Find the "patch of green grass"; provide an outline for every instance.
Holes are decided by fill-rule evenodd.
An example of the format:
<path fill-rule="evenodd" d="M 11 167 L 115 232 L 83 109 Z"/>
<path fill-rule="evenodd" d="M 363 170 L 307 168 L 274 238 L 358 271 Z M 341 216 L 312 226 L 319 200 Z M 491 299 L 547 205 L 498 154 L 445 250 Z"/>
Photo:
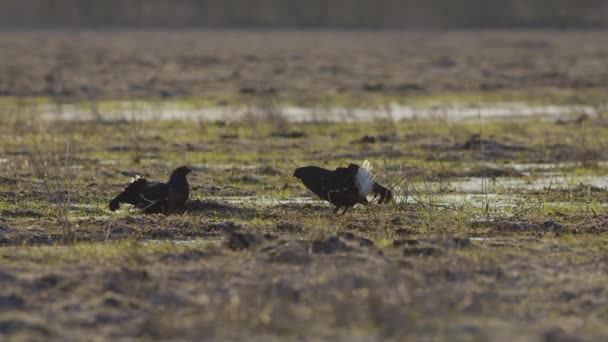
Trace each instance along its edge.
<path fill-rule="evenodd" d="M 15 130 L 9 123 L 0 128 L 4 137 L 1 148 L 8 157 L 8 162 L 0 164 L 0 175 L 7 179 L 0 182 L 0 207 L 9 210 L 30 209 L 52 219 L 42 221 L 43 229 L 61 232 L 50 224 L 57 207 L 45 184 L 69 185 L 71 209 L 68 218 L 74 225 L 87 226 L 85 241 L 102 239 L 113 220 L 124 220 L 138 212 L 108 213 L 107 203 L 135 173 L 150 179 L 165 181 L 174 167 L 190 163 L 197 171 L 191 175 L 192 198 L 205 200 L 224 197 L 255 196 L 285 200 L 312 195 L 291 176 L 294 168 L 305 165 L 318 165 L 331 168 L 368 159 L 374 164 L 378 181 L 393 188 L 398 198 L 409 197 L 408 204 L 355 208 L 344 218 L 336 218 L 326 206 L 304 209 L 306 205 L 293 204 L 284 208 L 275 203 L 233 205 L 228 212 L 210 210 L 177 217 L 176 222 L 159 219 L 157 228 L 150 231 L 138 223 L 130 236 L 145 237 L 149 234 L 172 236 L 203 233 L 192 227 L 207 226 L 217 221 L 230 221 L 246 229 L 304 236 L 318 236 L 353 229 L 376 241 L 390 241 L 398 229 L 411 228 L 414 234 L 494 234 L 492 226 L 485 231 L 470 228 L 487 215 L 503 218 L 515 217 L 535 222 L 552 219 L 556 211 L 570 215 L 602 212 L 604 194 L 575 189 L 582 181 L 601 179 L 605 173 L 602 166 L 608 159 L 604 147 L 608 145 L 608 128 L 590 121 L 582 125 L 564 125 L 533 119 L 514 121 L 483 121 L 484 151 L 474 137 L 479 131 L 479 121 L 447 122 L 440 120 L 408 120 L 396 122 L 381 120 L 370 123 L 291 123 L 276 117 L 270 117 L 233 122 L 202 123 L 172 120 L 97 122 L 28 122 L 38 128 L 24 131 Z M 70 145 L 68 164 L 75 168 L 69 175 L 60 171 L 43 178 L 38 175 L 27 153 L 36 143 L 47 157 L 48 169 L 63 165 L 66 157 L 58 146 Z M 475 182 L 476 190 L 455 190 L 461 181 L 480 182 L 484 169 L 512 170 L 519 164 L 531 164 L 521 175 L 494 176 L 488 173 L 486 191 Z M 564 181 L 540 192 L 525 186 L 560 176 Z M 32 217 L 10 217 L 10 224 L 19 227 L 31 226 Z M 392 136 L 391 140 L 380 143 L 361 140 L 365 136 Z M 281 232 L 277 226 L 286 221 L 298 222 L 296 226 Z M 287 139 L 274 133 L 298 132 L 302 135 Z M 508 199 L 484 197 L 488 191 Z M 170 224 L 180 223 L 184 226 L 172 232 Z M 446 195 L 457 195 L 447 200 Z"/>
<path fill-rule="evenodd" d="M 425 95 L 395 95 L 379 93 L 359 93 L 361 94 L 331 92 L 317 95 L 312 95 L 308 98 L 296 98 L 283 96 L 271 97 L 266 97 L 232 94 L 212 94 L 207 97 L 187 97 L 167 99 L 144 99 L 122 100 L 105 99 L 91 100 L 68 100 L 63 106 L 64 110 L 77 110 L 84 111 L 95 110 L 102 114 L 110 112 L 122 112 L 137 116 L 138 112 L 154 113 L 165 110 L 191 110 L 211 108 L 226 106 L 253 106 L 266 105 L 275 106 L 290 105 L 318 109 L 342 107 L 347 108 L 380 108 L 389 104 L 397 104 L 427 107 L 439 104 L 455 104 L 470 105 L 507 102 L 521 102 L 533 105 L 549 105 L 582 104 L 594 106 L 605 104 L 605 93 L 600 89 L 540 88 L 526 91 L 509 90 L 485 92 L 470 92 L 464 91 Z M 55 105 L 56 101 L 49 97 L 26 97 L 0 96 L 0 107 L 9 108 L 30 109 L 42 106 Z"/>
<path fill-rule="evenodd" d="M 59 266 L 67 264 L 87 263 L 94 262 L 101 265 L 113 265 L 120 264 L 124 265 L 141 264 L 146 256 L 152 254 L 161 254 L 180 253 L 203 248 L 211 242 L 196 239 L 189 243 L 176 243 L 169 241 L 161 241 L 141 242 L 129 240 L 99 243 L 81 243 L 62 246 L 55 245 L 51 246 L 27 246 L 5 247 L 0 252 L 2 259 L 9 264 L 25 266 L 31 264 L 50 266 Z"/>

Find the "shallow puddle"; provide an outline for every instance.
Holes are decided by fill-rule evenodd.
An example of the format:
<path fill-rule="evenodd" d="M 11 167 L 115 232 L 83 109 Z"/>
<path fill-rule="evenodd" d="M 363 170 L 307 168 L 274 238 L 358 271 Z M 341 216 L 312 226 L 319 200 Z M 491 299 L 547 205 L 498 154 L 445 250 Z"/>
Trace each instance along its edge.
<path fill-rule="evenodd" d="M 153 245 L 166 244 L 168 243 L 176 245 L 193 245 L 205 243 L 215 243 L 223 241 L 223 239 L 219 237 L 215 238 L 209 238 L 187 239 L 142 239 L 137 241 L 137 243 L 147 245 Z"/>
<path fill-rule="evenodd" d="M 456 193 L 484 193 L 511 192 L 521 190 L 567 189 L 581 184 L 592 187 L 603 188 L 608 185 L 608 176 L 582 175 L 573 175 L 553 174 L 548 173 L 544 177 L 524 178 L 506 178 L 486 179 L 479 177 L 474 177 L 464 180 L 452 181 L 448 183 L 447 188 Z M 445 181 L 442 186 L 446 188 Z"/>
<path fill-rule="evenodd" d="M 298 197 L 285 199 L 281 199 L 269 197 L 249 196 L 230 196 L 226 197 L 211 197 L 205 198 L 209 200 L 231 204 L 244 205 L 242 204 L 260 205 L 271 206 L 275 205 L 294 204 L 309 204 L 319 202 L 315 199 L 310 197 Z"/>
<path fill-rule="evenodd" d="M 101 118 L 107 120 L 181 120 L 204 121 L 236 121 L 248 118 L 266 118 L 279 117 L 290 122 L 367 122 L 379 119 L 397 120 L 426 119 L 438 119 L 450 121 L 468 120 L 481 118 L 488 119 L 525 118 L 533 117 L 540 118 L 577 118 L 584 114 L 595 118 L 601 110 L 597 107 L 580 105 L 532 105 L 522 102 L 485 103 L 480 105 L 462 104 L 440 104 L 429 106 L 420 106 L 395 104 L 374 108 L 339 107 L 313 108 L 290 106 L 271 108 L 244 106 L 226 106 L 195 108 L 182 105 L 146 102 L 140 103 L 125 102 L 117 104 L 110 110 L 95 114 L 82 106 L 66 105 L 59 112 L 55 106 L 42 106 L 36 109 L 42 118 L 48 120 L 95 120 Z"/>

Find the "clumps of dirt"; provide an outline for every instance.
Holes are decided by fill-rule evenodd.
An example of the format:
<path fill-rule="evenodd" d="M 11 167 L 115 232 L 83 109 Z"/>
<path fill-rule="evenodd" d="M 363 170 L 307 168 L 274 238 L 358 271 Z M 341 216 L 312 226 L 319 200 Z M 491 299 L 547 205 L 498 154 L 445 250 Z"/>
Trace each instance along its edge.
<path fill-rule="evenodd" d="M 465 177 L 487 177 L 491 178 L 506 177 L 523 177 L 524 175 L 520 172 L 514 169 L 510 168 L 501 168 L 485 166 L 486 167 L 477 167 L 471 170 L 467 171 L 462 175 Z"/>
<path fill-rule="evenodd" d="M 598 234 L 603 235 L 608 232 L 608 215 L 604 214 L 568 214 L 556 213 L 554 217 L 559 217 L 560 222 L 564 223 L 555 222 L 562 226 L 561 230 L 565 233 L 574 234 Z M 546 221 L 545 226 L 550 228 L 555 221 Z"/>
<path fill-rule="evenodd" d="M 13 191 L 2 191 L 4 192 L 0 192 L 0 200 L 6 201 L 9 202 L 15 202 L 20 195 L 17 192 Z"/>
<path fill-rule="evenodd" d="M 573 342 L 584 341 L 585 339 L 573 334 L 566 332 L 563 328 L 559 327 L 555 327 L 547 330 L 542 335 L 542 339 L 540 340 L 551 342 Z"/>
<path fill-rule="evenodd" d="M 232 178 L 231 177 L 230 182 L 235 183 L 257 184 L 260 184 L 262 181 L 259 179 L 253 176 L 249 175 L 245 175 L 243 176 Z"/>
<path fill-rule="evenodd" d="M 227 237 L 225 245 L 229 250 L 238 251 L 252 249 L 259 250 L 268 255 L 273 259 L 279 259 L 289 263 L 292 257 L 299 260 L 308 259 L 314 254 L 323 255 L 330 255 L 338 253 L 346 253 L 370 251 L 370 249 L 382 254 L 380 250 L 375 248 L 373 241 L 350 232 L 344 232 L 337 235 L 318 239 L 312 241 L 293 239 L 289 238 L 290 235 L 277 236 L 270 234 L 262 234 L 241 231 L 230 233 Z"/>
<path fill-rule="evenodd" d="M 589 120 L 590 118 L 589 114 L 584 113 L 573 119 L 563 118 L 558 119 L 554 122 L 558 125 L 580 125 Z"/>
<path fill-rule="evenodd" d="M 416 238 L 397 240 L 393 240 L 393 247 L 398 248 L 403 248 L 403 256 L 439 256 L 443 255 L 450 250 L 459 250 L 471 248 L 473 245 L 470 239 L 466 238 L 454 237 L 455 238 L 441 239 L 432 239 L 426 238 L 416 239 Z"/>
<path fill-rule="evenodd" d="M 440 256 L 445 254 L 444 250 L 435 246 L 418 246 L 414 247 L 410 247 L 403 250 L 403 256 L 407 257 L 416 256 L 420 257 L 435 256 Z"/>
<path fill-rule="evenodd" d="M 524 151 L 529 149 L 526 146 L 510 145 L 497 142 L 494 138 L 490 139 L 482 139 L 481 135 L 477 134 L 474 134 L 467 140 L 464 143 L 455 145 L 455 148 L 459 149 L 472 150 L 478 150 L 482 148 L 482 144 L 485 150 L 495 150 L 518 151 Z"/>
<path fill-rule="evenodd" d="M 365 92 L 374 93 L 386 93 L 397 92 L 410 95 L 413 94 L 422 94 L 426 92 L 426 88 L 419 84 L 415 83 L 405 83 L 391 84 L 387 84 L 380 82 L 374 82 L 372 83 L 368 82 L 364 82 L 361 86 L 361 90 Z"/>
<path fill-rule="evenodd" d="M 11 240 L 7 235 L 6 231 L 3 231 L 3 227 L 0 227 L 0 246 L 7 246 L 11 244 Z"/>
<path fill-rule="evenodd" d="M 177 239 L 181 235 L 179 229 L 172 227 L 166 227 L 156 225 L 148 227 L 142 227 L 140 235 L 143 237 L 150 239 L 160 240 L 164 240 Z"/>
<path fill-rule="evenodd" d="M 238 139 L 240 136 L 237 134 L 222 134 L 218 137 L 223 140 L 231 140 Z"/>
<path fill-rule="evenodd" d="M 0 335 L 7 336 L 22 334 L 29 336 L 37 336 L 43 340 L 55 335 L 52 330 L 45 322 L 36 320 L 29 315 L 21 314 L 11 314 L 9 315 L 3 315 L 0 319 Z"/>
<path fill-rule="evenodd" d="M 312 253 L 332 254 L 338 252 L 348 252 L 352 250 L 349 246 L 337 237 L 332 237 L 325 239 L 315 240 L 312 244 Z"/>
<path fill-rule="evenodd" d="M 306 246 L 300 243 L 281 241 L 283 242 L 265 248 L 264 251 L 268 256 L 268 262 L 288 265 L 304 265 L 312 262 L 313 258 Z"/>
<path fill-rule="evenodd" d="M 392 134 L 382 134 L 374 136 L 366 135 L 364 136 L 360 139 L 355 142 L 362 143 L 366 143 L 387 142 L 394 142 L 398 140 L 398 136 L 394 133 L 390 133 Z"/>
<path fill-rule="evenodd" d="M 272 95 L 276 93 L 277 89 L 274 87 L 262 87 L 244 86 L 239 89 L 239 93 L 241 94 L 248 95 Z"/>
<path fill-rule="evenodd" d="M 297 234 L 306 231 L 306 227 L 300 223 L 294 222 L 284 221 L 280 221 L 282 222 L 277 223 L 275 229 L 276 227 L 276 230 L 282 233 L 286 233 Z"/>
<path fill-rule="evenodd" d="M 10 210 L 6 209 L 2 211 L 2 216 L 4 217 L 19 218 L 40 218 L 44 217 L 44 214 L 38 211 L 29 209 L 20 209 Z"/>
<path fill-rule="evenodd" d="M 350 232 L 342 232 L 338 234 L 338 237 L 344 240 L 353 242 L 357 244 L 361 247 L 370 247 L 374 246 L 374 242 L 372 240 L 359 236 L 354 233 Z"/>
<path fill-rule="evenodd" d="M 368 239 L 349 232 L 344 232 L 335 236 L 331 236 L 314 240 L 298 240 L 290 239 L 286 236 L 269 238 L 268 236 L 264 236 L 267 243 L 259 250 L 268 256 L 269 261 L 275 263 L 291 265 L 299 265 L 308 264 L 315 260 L 326 258 L 336 255 L 347 255 L 351 257 L 355 255 L 377 255 L 382 256 L 383 252 L 379 249 L 375 247 L 373 242 Z M 258 237 L 255 241 L 262 241 L 262 237 Z"/>
<path fill-rule="evenodd" d="M 123 239 L 133 235 L 138 231 L 133 227 L 119 222 L 118 224 L 114 225 L 110 224 L 107 231 L 107 235 L 110 240 L 119 239 Z"/>
<path fill-rule="evenodd" d="M 9 177 L 4 176 L 0 177 L 0 185 L 14 185 L 19 183 L 20 181 L 15 177 Z"/>
<path fill-rule="evenodd" d="M 501 137 L 501 142 L 494 136 L 487 138 L 477 134 L 472 134 L 469 138 L 462 142 L 453 143 L 451 140 L 436 138 L 434 142 L 420 145 L 423 150 L 431 152 L 426 158 L 426 160 L 433 160 L 462 162 L 463 159 L 469 158 L 491 160 L 520 160 L 524 159 L 533 161 L 546 155 L 546 151 L 527 146 L 523 143 L 507 137 Z"/>
<path fill-rule="evenodd" d="M 182 218 L 172 217 L 167 218 L 159 216 L 163 220 L 159 223 L 141 226 L 138 229 L 136 236 L 139 239 L 170 240 L 190 240 L 198 238 L 208 238 L 215 239 L 219 237 L 223 234 L 228 234 L 243 228 L 241 225 L 231 221 L 208 221 L 204 220 L 197 222 L 193 220 L 184 222 Z"/>
<path fill-rule="evenodd" d="M 195 261 L 205 259 L 209 257 L 214 254 L 207 251 L 197 250 L 188 250 L 188 251 L 176 253 L 171 253 L 164 255 L 159 258 L 161 261 L 178 262 L 182 262 Z"/>
<path fill-rule="evenodd" d="M 302 131 L 288 131 L 286 132 L 276 132 L 271 134 L 270 136 L 272 137 L 276 137 L 288 139 L 296 139 L 308 137 L 306 133 Z"/>
<path fill-rule="evenodd" d="M 475 134 L 463 143 L 454 145 L 453 149 L 457 151 L 471 151 L 484 154 L 484 158 L 490 159 L 507 158 L 513 156 L 514 153 L 519 153 L 529 151 L 531 151 L 531 148 L 521 145 L 510 144 L 498 142 L 495 138 L 488 139 L 482 138 L 479 134 Z"/>
<path fill-rule="evenodd" d="M 92 218 L 84 219 L 73 222 L 69 230 L 56 230 L 57 222 L 53 220 L 39 221 L 40 227 L 14 227 L 3 221 L 0 221 L 0 246 L 37 245 L 67 244 L 77 242 L 100 242 L 130 239 L 139 240 L 185 240 L 189 241 L 200 238 L 207 239 L 218 239 L 223 235 L 242 230 L 243 226 L 231 220 L 221 221 L 210 221 L 204 218 L 184 220 L 181 216 L 147 215 L 145 216 L 131 216 L 115 219 L 96 219 Z"/>
<path fill-rule="evenodd" d="M 191 186 L 191 191 L 202 191 L 206 194 L 208 195 L 219 196 L 219 194 L 225 189 L 223 188 L 215 185 L 207 186 L 193 185 L 195 186 Z"/>
<path fill-rule="evenodd" d="M 409 236 L 417 234 L 417 231 L 413 229 L 409 228 L 399 228 L 395 230 L 395 235 L 402 236 Z M 401 222 L 397 223 L 395 224 L 401 224 Z"/>
<path fill-rule="evenodd" d="M 433 177 L 440 179 L 450 178 L 477 177 L 497 178 L 502 177 L 523 177 L 524 174 L 512 168 L 507 167 L 503 168 L 487 166 L 479 167 L 481 166 L 476 166 L 471 169 L 466 171 L 448 170 L 441 170 L 434 173 Z"/>
<path fill-rule="evenodd" d="M 370 92 L 382 92 L 386 90 L 386 86 L 384 84 L 380 83 L 369 83 L 367 82 L 363 84 L 361 88 L 363 91 Z"/>
<path fill-rule="evenodd" d="M 276 168 L 269 166 L 263 166 L 256 168 L 255 171 L 257 174 L 271 176 L 278 176 L 283 174 L 283 172 Z"/>
<path fill-rule="evenodd" d="M 10 310 L 19 310 L 25 307 L 25 302 L 24 298 L 18 295 L 14 294 L 8 294 L 6 295 L 0 295 L 0 311 L 4 312 Z"/>
<path fill-rule="evenodd" d="M 571 145 L 559 143 L 557 144 L 551 144 L 546 146 L 546 150 L 551 153 L 545 153 L 541 156 L 539 156 L 538 161 L 543 163 L 548 158 L 553 162 L 574 161 L 579 162 L 586 166 L 590 166 L 596 164 L 597 161 L 606 160 L 607 156 L 602 146 L 582 145 Z"/>
<path fill-rule="evenodd" d="M 9 226 L 8 223 L 6 223 L 4 219 L 0 218 L 0 234 L 6 234 L 14 231 L 14 229 Z"/>
<path fill-rule="evenodd" d="M 234 232 L 229 234 L 226 245 L 229 249 L 237 251 L 244 250 L 256 247 L 262 245 L 267 239 L 266 237 L 259 234 L 246 232 Z"/>
<path fill-rule="evenodd" d="M 222 203 L 210 200 L 194 200 L 186 203 L 185 208 L 186 212 L 194 214 L 202 214 L 206 216 L 235 217 L 243 219 L 250 219 L 256 216 L 259 213 L 256 209 Z"/>
<path fill-rule="evenodd" d="M 491 230 L 501 234 L 506 233 L 519 233 L 542 234 L 552 233 L 550 234 L 560 235 L 568 231 L 570 227 L 568 226 L 553 220 L 533 221 L 526 221 L 503 219 L 499 219 L 497 220 L 475 222 L 471 224 L 471 228 L 476 229 L 491 229 Z"/>
<path fill-rule="evenodd" d="M 36 228 L 28 228 L 24 229 L 12 228 L 10 230 L 4 233 L 0 232 L 0 246 L 9 246 L 32 245 L 51 245 L 56 243 L 65 241 L 65 234 L 57 233 L 44 229 Z"/>
<path fill-rule="evenodd" d="M 405 246 L 411 246 L 418 245 L 419 241 L 416 239 L 402 239 L 398 240 L 394 240 L 393 243 L 393 247 L 398 248 Z"/>
<path fill-rule="evenodd" d="M 138 146 L 130 145 L 111 145 L 106 148 L 106 151 L 111 152 L 134 152 L 132 151 L 142 152 L 157 153 L 161 151 L 160 147 L 156 146 L 146 146 L 136 145 Z"/>
<path fill-rule="evenodd" d="M 308 213 L 313 212 L 318 215 L 325 215 L 329 216 L 334 215 L 332 207 L 328 205 L 309 203 L 302 204 L 298 203 L 284 203 L 269 208 L 259 213 L 263 218 L 270 219 L 283 219 L 291 216 L 291 214 L 300 215 Z"/>
<path fill-rule="evenodd" d="M 200 229 L 206 232 L 226 233 L 230 233 L 239 230 L 243 228 L 243 226 L 232 221 L 223 221 L 221 222 L 206 222 L 201 225 Z"/>

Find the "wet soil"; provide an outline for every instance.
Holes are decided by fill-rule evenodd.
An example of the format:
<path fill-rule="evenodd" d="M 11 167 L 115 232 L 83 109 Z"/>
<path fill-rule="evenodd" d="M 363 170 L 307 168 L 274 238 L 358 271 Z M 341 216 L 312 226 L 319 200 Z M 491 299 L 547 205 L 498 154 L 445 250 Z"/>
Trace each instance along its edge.
<path fill-rule="evenodd" d="M 42 267 L 29 257 L 0 250 L 4 265 L 0 267 L 3 289 L 0 298 L 0 335 L 5 336 L 27 336 L 32 339 L 78 339 L 93 335 L 101 339 L 189 340 L 212 339 L 285 340 L 316 339 L 351 339 L 354 335 L 364 339 L 414 339 L 418 340 L 489 339 L 504 341 L 511 339 L 540 340 L 556 334 L 564 338 L 599 337 L 606 333 L 602 325 L 585 325 L 578 320 L 603 320 L 602 306 L 608 295 L 604 288 L 606 266 L 605 257 L 588 252 L 598 244 L 583 246 L 552 240 L 528 239 L 477 240 L 462 238 L 413 239 L 396 241 L 391 247 L 379 248 L 371 241 L 352 232 L 310 240 L 243 232 L 230 233 L 225 243 L 193 248 L 172 247 L 162 252 L 148 253 L 132 246 L 122 255 L 107 262 L 73 261 Z M 548 311 L 555 314 L 540 321 L 530 321 L 530 316 L 539 317 Z"/>

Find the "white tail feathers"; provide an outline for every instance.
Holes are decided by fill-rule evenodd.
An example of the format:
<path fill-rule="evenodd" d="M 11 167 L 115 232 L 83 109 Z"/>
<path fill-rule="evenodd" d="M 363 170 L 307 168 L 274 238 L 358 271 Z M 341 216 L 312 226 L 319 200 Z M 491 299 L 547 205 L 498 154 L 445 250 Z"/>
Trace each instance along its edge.
<path fill-rule="evenodd" d="M 370 161 L 365 160 L 359 169 L 355 178 L 355 184 L 357 188 L 359 196 L 365 196 L 372 192 L 373 186 L 375 182 L 371 173 L 372 167 L 369 162 Z"/>
<path fill-rule="evenodd" d="M 138 175 L 134 176 L 136 177 L 132 177 L 130 183 L 133 183 L 140 179 L 140 176 Z"/>

